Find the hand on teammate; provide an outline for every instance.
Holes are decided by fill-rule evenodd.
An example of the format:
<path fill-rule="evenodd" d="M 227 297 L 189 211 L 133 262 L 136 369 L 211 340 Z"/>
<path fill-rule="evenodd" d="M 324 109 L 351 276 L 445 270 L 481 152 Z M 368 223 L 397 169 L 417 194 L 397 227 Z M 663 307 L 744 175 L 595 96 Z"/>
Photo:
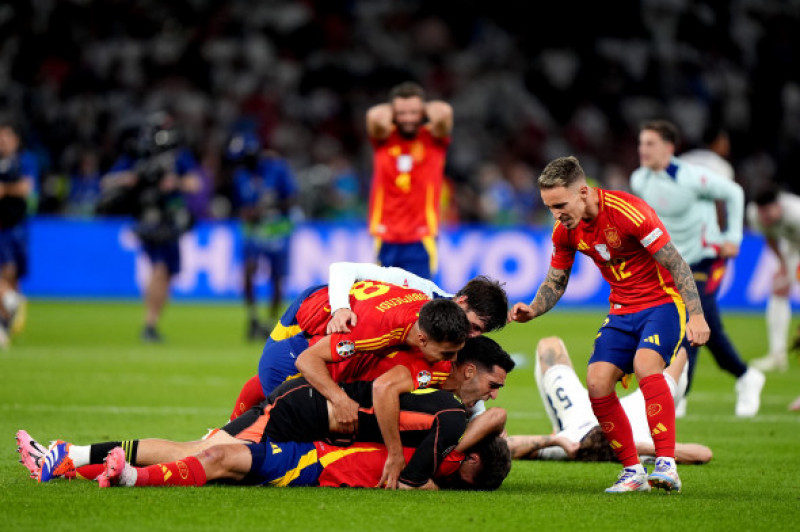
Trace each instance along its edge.
<path fill-rule="evenodd" d="M 357 315 L 349 309 L 345 308 L 341 308 L 334 312 L 326 327 L 326 334 L 343 333 L 349 333 L 348 323 L 351 327 L 357 324 Z"/>
<path fill-rule="evenodd" d="M 399 475 L 406 465 L 404 457 L 402 453 L 398 455 L 390 455 L 387 457 L 381 477 L 377 487 L 382 487 L 389 490 L 394 490 L 398 488 Z"/>
<path fill-rule="evenodd" d="M 535 316 L 531 307 L 527 304 L 519 302 L 514 305 L 508 314 L 508 322 L 516 321 L 517 322 L 524 323 L 532 320 Z"/>
<path fill-rule="evenodd" d="M 686 326 L 686 336 L 692 346 L 699 346 L 703 345 L 708 341 L 710 334 L 710 330 L 706 321 L 702 315 L 695 315 L 690 317 Z"/>
<path fill-rule="evenodd" d="M 341 398 L 331 402 L 333 410 L 333 415 L 337 424 L 337 428 L 336 432 L 340 432 L 346 434 L 352 434 L 356 432 L 358 427 L 358 413 L 359 407 L 358 403 L 345 395 Z"/>

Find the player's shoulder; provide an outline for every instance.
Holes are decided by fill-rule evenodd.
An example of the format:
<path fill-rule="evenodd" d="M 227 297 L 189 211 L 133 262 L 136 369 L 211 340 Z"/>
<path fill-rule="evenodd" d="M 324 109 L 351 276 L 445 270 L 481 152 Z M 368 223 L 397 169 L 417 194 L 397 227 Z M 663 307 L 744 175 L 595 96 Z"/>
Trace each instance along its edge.
<path fill-rule="evenodd" d="M 655 216 L 655 213 L 645 200 L 635 195 L 628 192 L 616 190 L 604 190 L 601 199 L 603 209 L 610 218 L 626 226 L 629 222 L 638 227 L 647 220 Z"/>

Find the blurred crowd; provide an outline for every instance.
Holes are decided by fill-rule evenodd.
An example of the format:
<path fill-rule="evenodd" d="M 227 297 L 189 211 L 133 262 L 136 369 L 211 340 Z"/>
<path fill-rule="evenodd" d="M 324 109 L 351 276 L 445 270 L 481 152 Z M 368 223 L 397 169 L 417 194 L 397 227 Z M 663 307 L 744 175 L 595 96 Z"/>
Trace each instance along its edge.
<path fill-rule="evenodd" d="M 225 152 L 238 127 L 254 131 L 262 146 L 284 157 L 298 179 L 300 206 L 308 219 L 360 220 L 364 218 L 371 169 L 370 149 L 364 129 L 366 108 L 387 98 L 388 87 L 410 78 L 423 84 L 430 96 L 451 102 L 455 113 L 455 127 L 447 165 L 446 222 L 508 224 L 539 223 L 545 220 L 534 181 L 549 159 L 568 154 L 578 155 L 588 175 L 608 188 L 627 189 L 630 173 L 637 167 L 636 136 L 640 121 L 657 116 L 673 120 L 683 129 L 685 150 L 698 145 L 707 126 L 721 123 L 730 133 L 736 178 L 749 197 L 771 179 L 800 192 L 800 27 L 800 0 L 733 0 L 729 2 L 677 0 L 623 0 L 611 3 L 539 3 L 524 7 L 519 2 L 348 0 L 175 0 L 11 0 L 0 5 L 0 106 L 20 123 L 23 141 L 40 163 L 39 213 L 94 216 L 100 180 L 126 148 L 127 134 L 152 112 L 168 111 L 180 127 L 181 141 L 200 164 L 204 187 L 193 208 L 200 219 L 233 217 L 231 172 Z"/>

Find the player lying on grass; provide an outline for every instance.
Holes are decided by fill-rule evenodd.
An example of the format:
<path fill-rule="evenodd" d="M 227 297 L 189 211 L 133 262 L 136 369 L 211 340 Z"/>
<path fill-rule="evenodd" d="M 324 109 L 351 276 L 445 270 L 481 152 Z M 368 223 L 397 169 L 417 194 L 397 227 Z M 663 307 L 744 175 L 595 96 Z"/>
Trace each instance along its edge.
<path fill-rule="evenodd" d="M 553 424 L 553 435 L 516 435 L 507 438 L 513 459 L 547 460 L 616 461 L 616 456 L 607 441 L 591 408 L 588 393 L 581 383 L 574 369 L 565 345 L 558 336 L 541 339 L 536 348 L 537 358 L 535 372 L 536 381 L 545 409 Z M 655 456 L 655 449 L 646 418 L 645 405 L 641 390 L 636 391 L 620 399 L 621 404 L 630 420 L 637 450 L 642 458 Z M 663 373 L 674 398 L 680 398 L 686 385 L 686 352 L 682 348 L 671 365 Z M 703 464 L 711 460 L 712 452 L 707 446 L 693 443 L 675 443 L 676 462 L 683 464 Z"/>
<path fill-rule="evenodd" d="M 47 457 L 42 459 L 42 448 L 23 431 L 18 432 L 17 441 L 23 464 L 43 482 L 58 476 L 70 476 L 81 466 L 101 463 L 110 449 L 120 446 L 125 448 L 130 461 L 137 465 L 148 465 L 175 460 L 198 453 L 214 445 L 269 441 L 316 441 L 328 437 L 347 438 L 331 413 L 330 403 L 301 379 L 292 379 L 271 394 L 272 401 L 265 409 L 255 408 L 216 432 L 206 440 L 194 442 L 174 442 L 155 439 L 107 442 L 86 446 L 73 445 L 59 440 L 50 449 Z M 400 427 L 403 431 L 402 443 L 417 447 L 419 456 L 405 467 L 398 478 L 406 486 L 423 485 L 436 469 L 436 462 L 457 444 L 463 446 L 471 441 L 466 437 L 458 444 L 466 423 L 466 409 L 478 400 L 496 397 L 497 391 L 504 383 L 506 374 L 514 365 L 508 354 L 493 340 L 482 337 L 472 339 L 460 353 L 453 372 L 441 390 L 424 390 L 403 394 L 401 401 Z M 378 413 L 372 408 L 372 383 L 356 382 L 341 385 L 363 405 L 359 415 L 359 432 L 354 439 L 381 441 Z M 491 409 L 472 421 L 486 423 L 493 417 L 484 418 Z M 98 473 L 96 469 L 81 475 L 93 478 Z M 403 415 L 407 412 L 417 412 L 416 416 Z"/>
<path fill-rule="evenodd" d="M 416 315 L 428 299 L 450 297 L 465 313 L 470 323 L 470 338 L 500 328 L 506 324 L 507 297 L 500 283 L 483 276 L 473 279 L 453 296 L 443 292 L 431 282 L 397 268 L 384 268 L 356 263 L 335 263 L 331 268 L 331 285 L 311 287 L 300 294 L 286 310 L 265 344 L 259 363 L 258 374 L 247 381 L 237 397 L 231 419 L 257 404 L 287 377 L 297 373 L 295 362 L 300 353 L 325 335 L 335 335 L 330 340 L 333 346 L 338 346 L 340 342 L 353 342 L 361 350 L 377 351 L 395 346 L 400 348 L 421 343 L 420 331 L 415 329 Z M 291 340 L 291 345 L 274 346 L 276 342 Z M 356 312 L 361 318 L 362 326 L 357 326 Z M 333 309 L 335 316 L 331 319 Z"/>
<path fill-rule="evenodd" d="M 187 457 L 178 461 L 146 467 L 134 467 L 125 461 L 125 452 L 119 447 L 112 450 L 107 457 L 103 472 L 97 479 L 101 487 L 125 486 L 134 487 L 175 485 L 182 486 L 202 486 L 209 482 L 226 480 L 248 485 L 347 487 L 371 488 L 377 486 L 387 454 L 385 445 L 370 443 L 359 443 L 349 447 L 336 447 L 323 442 L 266 442 L 261 444 L 247 446 L 242 444 L 214 446 L 193 457 Z M 424 489 L 453 489 L 494 490 L 500 487 L 511 468 L 511 459 L 505 440 L 497 435 L 487 438 L 465 453 L 451 452 L 440 466 L 433 478 L 425 484 Z M 409 457 L 415 450 L 406 447 L 406 452 Z"/>

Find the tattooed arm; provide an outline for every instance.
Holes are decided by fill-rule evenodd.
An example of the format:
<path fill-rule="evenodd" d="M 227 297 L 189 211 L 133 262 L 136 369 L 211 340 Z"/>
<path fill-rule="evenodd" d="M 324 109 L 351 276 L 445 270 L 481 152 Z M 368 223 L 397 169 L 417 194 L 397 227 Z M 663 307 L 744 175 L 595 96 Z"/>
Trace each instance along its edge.
<path fill-rule="evenodd" d="M 546 277 L 540 286 L 534 299 L 529 305 L 522 303 L 516 303 L 509 313 L 509 321 L 517 321 L 523 323 L 535 318 L 545 313 L 554 307 L 566 290 L 570 275 L 572 269 L 556 269 L 550 267 Z"/>
<path fill-rule="evenodd" d="M 696 285 L 690 268 L 680 255 L 672 242 L 669 242 L 653 255 L 656 261 L 669 271 L 673 278 L 676 287 L 683 300 L 689 314 L 689 318 L 686 328 L 687 339 L 694 345 L 702 345 L 707 342 L 710 334 L 709 328 L 704 318 L 703 311 Z"/>

